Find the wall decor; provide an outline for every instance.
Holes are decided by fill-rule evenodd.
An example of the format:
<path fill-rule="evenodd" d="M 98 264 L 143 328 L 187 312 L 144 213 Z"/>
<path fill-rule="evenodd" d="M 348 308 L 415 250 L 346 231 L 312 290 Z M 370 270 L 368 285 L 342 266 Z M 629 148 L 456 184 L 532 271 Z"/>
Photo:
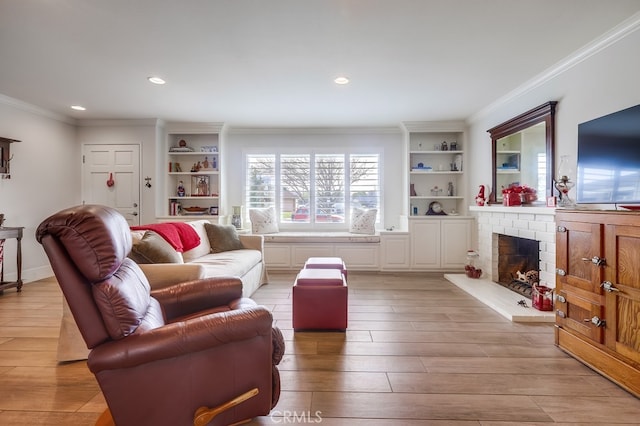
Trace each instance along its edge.
<path fill-rule="evenodd" d="M 20 142 L 19 140 L 12 139 L 8 138 L 0 137 L 0 174 L 3 179 L 10 179 L 10 163 L 14 156 L 10 153 L 11 143 Z"/>

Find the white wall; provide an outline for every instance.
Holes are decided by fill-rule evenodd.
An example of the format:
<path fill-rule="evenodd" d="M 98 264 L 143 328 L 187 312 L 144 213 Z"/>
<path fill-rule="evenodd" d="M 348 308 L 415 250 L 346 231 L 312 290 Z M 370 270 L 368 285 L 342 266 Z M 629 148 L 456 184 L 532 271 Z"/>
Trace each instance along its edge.
<path fill-rule="evenodd" d="M 22 268 L 24 281 L 32 281 L 52 275 L 48 260 L 41 246 L 35 239 L 35 230 L 42 220 L 59 210 L 78 204 L 80 200 L 80 153 L 76 139 L 76 128 L 69 120 L 38 109 L 7 97 L 0 96 L 0 136 L 21 140 L 21 142 L 11 144 L 11 152 L 13 156 L 11 163 L 11 179 L 0 179 L 0 212 L 5 214 L 5 226 L 24 226 L 22 245 L 23 261 Z M 15 240 L 7 240 L 5 244 L 5 279 L 14 280 L 16 276 L 16 263 Z"/>
<path fill-rule="evenodd" d="M 383 176 L 384 229 L 393 226 L 400 228 L 400 215 L 405 214 L 403 192 L 399 189 L 405 187 L 404 173 L 406 160 L 403 145 L 403 138 L 400 128 L 350 129 L 240 129 L 229 128 L 225 131 L 223 154 L 226 184 L 224 204 L 228 209 L 221 214 L 229 214 L 230 205 L 243 205 L 244 190 L 243 186 L 245 169 L 243 156 L 246 152 L 256 149 L 268 149 L 272 147 L 285 148 L 299 143 L 307 144 L 319 150 L 349 147 L 364 152 L 368 150 L 381 151 L 385 169 Z"/>
<path fill-rule="evenodd" d="M 599 51 L 581 62 L 535 88 L 506 102 L 489 106 L 485 112 L 481 112 L 469 123 L 470 153 L 470 183 L 469 197 L 472 201 L 478 190 L 478 184 L 491 184 L 491 155 L 490 138 L 486 130 L 532 108 L 551 100 L 558 100 L 556 119 L 556 148 L 555 152 L 556 168 L 559 163 L 560 155 L 570 155 L 574 170 L 576 165 L 578 124 L 640 103 L 640 81 L 638 75 L 640 68 L 640 31 L 635 30 L 613 44 Z"/>

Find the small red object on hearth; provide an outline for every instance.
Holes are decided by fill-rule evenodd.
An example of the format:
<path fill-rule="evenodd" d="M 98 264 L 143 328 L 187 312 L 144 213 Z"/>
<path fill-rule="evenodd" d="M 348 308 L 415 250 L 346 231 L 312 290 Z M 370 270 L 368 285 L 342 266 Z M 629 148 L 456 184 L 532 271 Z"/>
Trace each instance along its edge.
<path fill-rule="evenodd" d="M 553 311 L 553 289 L 544 285 L 534 284 L 532 287 L 532 303 L 533 307 L 541 311 Z"/>

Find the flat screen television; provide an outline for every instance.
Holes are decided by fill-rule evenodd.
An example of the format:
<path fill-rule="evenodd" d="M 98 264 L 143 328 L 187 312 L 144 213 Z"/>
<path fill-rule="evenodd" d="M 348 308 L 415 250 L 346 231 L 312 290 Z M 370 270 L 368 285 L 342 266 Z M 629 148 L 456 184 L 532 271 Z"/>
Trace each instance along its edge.
<path fill-rule="evenodd" d="M 578 125 L 578 149 L 577 156 L 576 201 L 580 204 L 640 204 L 640 105 L 631 107 Z"/>

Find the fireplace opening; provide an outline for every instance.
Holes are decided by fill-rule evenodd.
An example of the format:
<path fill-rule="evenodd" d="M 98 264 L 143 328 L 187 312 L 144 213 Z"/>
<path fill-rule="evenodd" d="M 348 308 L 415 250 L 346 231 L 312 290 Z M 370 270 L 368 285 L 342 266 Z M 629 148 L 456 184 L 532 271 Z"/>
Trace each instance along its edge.
<path fill-rule="evenodd" d="M 532 285 L 539 283 L 539 241 L 523 238 L 499 234 L 498 237 L 498 276 L 497 282 L 513 291 L 527 297 L 531 297 Z"/>

